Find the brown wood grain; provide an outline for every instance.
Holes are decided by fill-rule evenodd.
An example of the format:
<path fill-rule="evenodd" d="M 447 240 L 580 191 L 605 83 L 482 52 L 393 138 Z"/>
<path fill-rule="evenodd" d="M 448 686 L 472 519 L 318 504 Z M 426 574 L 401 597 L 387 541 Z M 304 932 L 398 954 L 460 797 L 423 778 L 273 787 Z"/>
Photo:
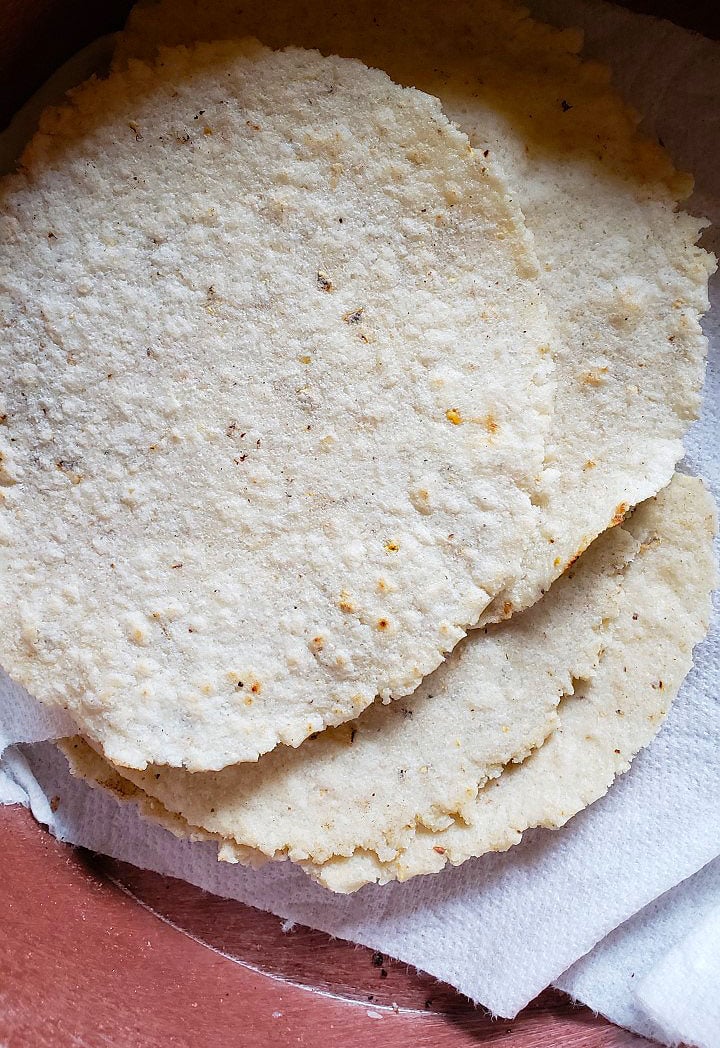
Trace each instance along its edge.
<path fill-rule="evenodd" d="M 0 892 L 0 1043 L 9 1048 L 199 1048 L 214 1046 L 326 1045 L 330 1048 L 358 1048 L 370 1041 L 387 1048 L 454 1048 L 483 1044 L 517 1048 L 641 1048 L 649 1042 L 616 1028 L 555 992 L 546 992 L 513 1021 L 497 1021 L 446 986 L 402 964 L 304 927 L 285 934 L 278 918 L 166 878 L 59 844 L 20 807 L 0 807 L 3 865 Z"/>

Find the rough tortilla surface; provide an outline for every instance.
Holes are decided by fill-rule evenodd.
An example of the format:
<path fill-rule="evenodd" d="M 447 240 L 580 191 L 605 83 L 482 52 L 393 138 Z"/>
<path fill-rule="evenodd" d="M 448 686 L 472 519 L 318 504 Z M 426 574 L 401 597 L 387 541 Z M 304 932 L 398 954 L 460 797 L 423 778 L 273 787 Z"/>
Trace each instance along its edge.
<path fill-rule="evenodd" d="M 667 489 L 638 508 L 624 525 L 600 537 L 580 560 L 575 577 L 583 587 L 583 565 L 612 540 L 635 553 L 626 561 L 613 603 L 614 612 L 604 631 L 599 658 L 583 679 L 575 679 L 559 704 L 555 728 L 544 743 L 523 761 L 508 763 L 461 805 L 451 818 L 418 824 L 386 847 L 384 861 L 376 847 L 358 847 L 350 854 L 334 856 L 323 863 L 300 861 L 306 872 L 333 892 L 348 893 L 372 882 L 385 883 L 441 870 L 448 863 L 456 865 L 488 851 L 504 851 L 520 841 L 527 828 L 557 828 L 605 793 L 617 776 L 627 770 L 634 756 L 655 737 L 692 662 L 692 649 L 708 628 L 711 589 L 717 581 L 712 542 L 717 525 L 714 502 L 699 480 L 677 474 Z M 254 866 L 268 859 L 266 853 L 200 828 L 177 811 L 177 798 L 166 783 L 156 790 L 152 776 L 132 774 L 135 781 L 116 787 L 116 773 L 81 737 L 62 743 L 74 774 L 110 787 L 121 797 L 135 802 L 146 817 L 159 819 L 180 836 L 208 836 L 217 841 L 219 858 Z M 400 739 L 396 732 L 381 752 L 378 740 L 359 740 L 375 760 L 375 787 L 398 783 L 394 765 Z M 572 601 L 573 580 L 568 578 L 563 589 L 556 584 L 541 604 L 575 622 Z M 327 749 L 315 752 L 320 772 L 310 806 L 333 808 L 322 795 L 322 770 L 328 771 Z M 350 814 L 357 840 L 366 834 L 367 809 L 361 803 Z M 510 636 L 528 618 L 527 613 L 498 628 L 495 636 Z M 205 823 L 209 812 L 191 803 L 187 813 Z M 481 648 L 489 637 L 474 633 L 463 645 Z M 466 684 L 458 667 L 455 674 L 461 688 Z M 367 711 L 359 721 L 371 719 L 374 711 Z M 391 716 L 397 706 L 379 712 Z M 221 804 L 225 799 L 219 791 L 215 799 Z"/>
<path fill-rule="evenodd" d="M 628 568 L 623 578 L 622 607 L 609 632 L 597 672 L 560 703 L 557 726 L 545 744 L 520 765 L 506 767 L 500 776 L 482 788 L 464 817 L 439 833 L 417 832 L 406 852 L 395 862 L 380 865 L 371 854 L 358 852 L 350 860 L 338 859 L 325 866 L 307 867 L 307 872 L 336 892 L 354 891 L 364 883 L 406 879 L 492 851 L 503 851 L 518 843 L 526 830 L 534 827 L 557 828 L 607 792 L 616 777 L 628 769 L 635 755 L 655 738 L 692 663 L 693 648 L 707 632 L 711 610 L 711 593 L 718 580 L 712 542 L 716 529 L 716 509 L 711 496 L 698 479 L 676 474 L 671 484 L 656 497 L 641 505 L 624 526 L 640 544 L 640 551 Z"/>
<path fill-rule="evenodd" d="M 431 0 L 347 0 L 318 4 L 284 0 L 271 4 L 225 0 L 209 5 L 197 0 L 143 0 L 132 10 L 127 29 L 119 38 L 115 61 L 121 65 L 133 54 L 153 54 L 160 42 L 254 34 L 274 46 L 294 43 L 357 58 L 384 69 L 396 80 L 438 95 L 446 112 L 489 160 L 499 161 L 533 235 L 541 266 L 541 282 L 556 330 L 557 391 L 554 427 L 549 439 L 540 505 L 541 525 L 532 535 L 518 573 L 481 619 L 498 619 L 530 605 L 601 531 L 667 484 L 682 453 L 681 437 L 698 410 L 706 347 L 698 319 L 708 306 L 707 283 L 715 259 L 696 245 L 704 221 L 678 210 L 678 202 L 690 192 L 691 179 L 676 172 L 667 152 L 637 129 L 638 118 L 612 87 L 608 69 L 580 59 L 581 34 L 531 20 L 526 9 L 505 0 L 438 4 Z"/>
<path fill-rule="evenodd" d="M 577 569 L 559 581 L 547 598 L 511 621 L 467 637 L 444 665 L 430 675 L 413 695 L 389 705 L 377 703 L 354 721 L 321 733 L 294 750 L 281 746 L 254 765 L 236 765 L 217 772 L 197 773 L 157 766 L 123 773 L 135 785 L 192 824 L 271 858 L 320 863 L 358 851 L 371 852 L 382 862 L 401 856 L 418 831 L 443 829 L 472 809 L 478 789 L 512 760 L 522 760 L 550 734 L 557 722 L 556 708 L 563 695 L 572 693 L 575 681 L 592 676 L 616 609 L 625 569 L 640 545 L 621 529 L 614 529 L 587 552 Z"/>
<path fill-rule="evenodd" d="M 538 512 L 534 506 L 552 400 L 551 355 L 531 240 L 499 174 L 443 115 L 439 102 L 355 61 L 294 49 L 277 53 L 250 40 L 165 50 L 155 66 L 139 63 L 74 90 L 67 105 L 46 113 L 20 167 L 0 190 L 0 398 L 0 663 L 41 701 L 62 705 L 114 763 L 142 769 L 149 761 L 201 770 L 252 760 L 280 742 L 295 747 L 311 733 L 356 716 L 371 701 L 405 695 L 436 667 L 516 570 Z"/>

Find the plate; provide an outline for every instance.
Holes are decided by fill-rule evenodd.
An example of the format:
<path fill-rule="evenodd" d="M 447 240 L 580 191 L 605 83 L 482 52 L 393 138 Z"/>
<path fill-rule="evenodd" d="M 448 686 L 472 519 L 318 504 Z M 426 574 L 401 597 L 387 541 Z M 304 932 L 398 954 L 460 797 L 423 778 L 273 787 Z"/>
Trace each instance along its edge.
<path fill-rule="evenodd" d="M 446 985 L 380 954 L 300 926 L 286 928 L 277 917 L 204 892 L 190 885 L 59 843 L 21 807 L 0 807 L 0 835 L 3 841 L 3 880 L 0 895 L 0 1042 L 6 1048 L 195 1048 L 210 1046 L 326 1045 L 330 1048 L 359 1048 L 372 1040 L 383 1048 L 457 1048 L 461 1046 L 502 1044 L 506 1048 L 641 1048 L 649 1042 L 617 1028 L 554 991 L 546 991 L 514 1020 L 496 1020 Z"/>

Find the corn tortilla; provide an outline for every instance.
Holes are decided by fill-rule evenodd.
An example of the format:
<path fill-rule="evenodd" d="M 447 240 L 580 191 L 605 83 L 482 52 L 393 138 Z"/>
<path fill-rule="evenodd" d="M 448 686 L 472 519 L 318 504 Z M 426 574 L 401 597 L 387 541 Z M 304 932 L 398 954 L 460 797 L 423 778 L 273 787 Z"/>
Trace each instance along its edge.
<path fill-rule="evenodd" d="M 488 160 L 499 160 L 534 238 L 541 265 L 541 283 L 556 331 L 557 397 L 539 503 L 541 522 L 530 538 L 518 573 L 483 616 L 482 622 L 502 618 L 533 603 L 598 534 L 668 483 L 682 454 L 681 438 L 698 410 L 706 349 L 698 318 L 708 308 L 707 281 L 716 264 L 696 243 L 705 222 L 678 210 L 678 202 L 689 194 L 693 180 L 677 172 L 665 150 L 638 130 L 638 118 L 611 86 L 609 70 L 580 58 L 581 33 L 531 20 L 526 9 L 506 0 L 438 4 L 430 0 L 400 0 L 392 4 L 361 0 L 316 4 L 286 0 L 275 3 L 187 0 L 140 0 L 118 40 L 115 61 L 120 66 L 136 54 L 152 54 L 159 44 L 253 33 L 274 46 L 294 43 L 357 58 L 384 69 L 397 81 L 437 94 L 446 111 Z"/>
<path fill-rule="evenodd" d="M 385 700 L 408 693 L 442 660 L 514 571 L 536 519 L 535 497 L 552 397 L 549 333 L 531 241 L 501 179 L 444 117 L 438 102 L 354 61 L 293 49 L 278 53 L 247 41 L 167 50 L 155 66 L 140 63 L 74 90 L 67 105 L 47 113 L 16 174 L 2 188 L 0 407 L 0 663 L 39 700 L 65 706 L 114 763 L 139 768 L 152 761 L 200 770 L 253 760 L 280 742 L 294 747 L 316 730 L 354 717 L 378 695 Z"/>

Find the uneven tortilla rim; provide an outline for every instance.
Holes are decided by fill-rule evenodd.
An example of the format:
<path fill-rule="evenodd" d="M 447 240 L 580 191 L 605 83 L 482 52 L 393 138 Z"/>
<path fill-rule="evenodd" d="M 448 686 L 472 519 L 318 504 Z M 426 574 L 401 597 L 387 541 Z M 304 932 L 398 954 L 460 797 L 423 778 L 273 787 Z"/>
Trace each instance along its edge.
<path fill-rule="evenodd" d="M 415 686 L 417 674 L 413 674 L 412 676 L 408 675 L 408 680 L 404 688 L 398 688 L 395 693 L 398 696 L 406 693 Z M 438 651 L 433 653 L 434 664 L 439 663 L 448 648 L 439 646 Z M 344 719 L 347 719 L 356 715 L 358 709 L 354 708 L 350 711 L 347 711 L 344 717 L 337 723 L 342 723 Z M 312 726 L 307 733 L 309 734 L 313 731 L 317 730 L 317 726 Z M 276 740 L 276 744 L 281 741 L 285 741 L 279 734 Z M 118 755 L 109 750 L 111 756 L 117 759 Z M 329 718 L 326 723 L 329 725 L 335 722 Z M 368 697 L 368 703 L 373 700 Z M 465 627 L 469 627 L 470 623 L 467 623 Z M 300 744 L 296 742 L 290 744 Z M 247 759 L 256 759 L 253 757 Z"/>

